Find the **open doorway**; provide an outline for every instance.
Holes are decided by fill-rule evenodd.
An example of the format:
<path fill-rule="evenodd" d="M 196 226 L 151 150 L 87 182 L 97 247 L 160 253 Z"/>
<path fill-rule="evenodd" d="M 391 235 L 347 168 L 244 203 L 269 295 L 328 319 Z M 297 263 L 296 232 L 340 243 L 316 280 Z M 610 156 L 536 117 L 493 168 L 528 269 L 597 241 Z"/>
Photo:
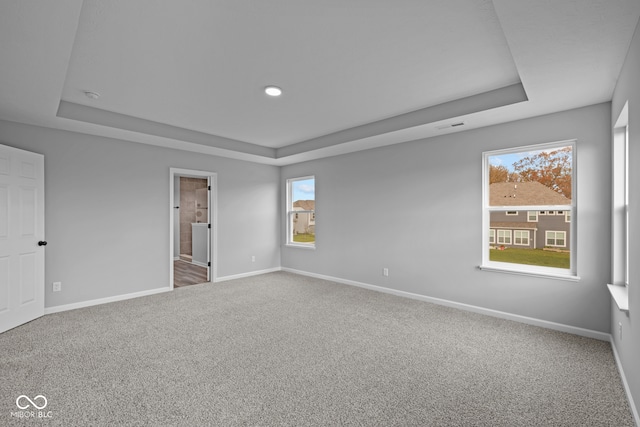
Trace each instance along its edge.
<path fill-rule="evenodd" d="M 215 261 L 216 233 L 215 221 L 216 217 L 216 174 L 211 172 L 170 168 L 170 177 L 171 212 L 170 217 L 170 247 L 171 251 L 170 270 L 170 284 L 172 288 L 215 281 L 216 265 Z"/>

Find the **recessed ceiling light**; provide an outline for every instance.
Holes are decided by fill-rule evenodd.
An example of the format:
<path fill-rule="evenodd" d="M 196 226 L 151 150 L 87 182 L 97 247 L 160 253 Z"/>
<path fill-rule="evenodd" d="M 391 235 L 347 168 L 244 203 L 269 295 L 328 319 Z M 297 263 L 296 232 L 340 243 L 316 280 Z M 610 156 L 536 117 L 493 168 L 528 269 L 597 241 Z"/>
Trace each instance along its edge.
<path fill-rule="evenodd" d="M 276 86 L 268 86 L 266 87 L 265 88 L 265 93 L 270 96 L 275 97 L 280 96 L 282 93 L 282 89 Z"/>
<path fill-rule="evenodd" d="M 96 92 L 90 91 L 84 91 L 85 96 L 86 96 L 91 99 L 98 99 L 100 96 L 100 94 Z"/>

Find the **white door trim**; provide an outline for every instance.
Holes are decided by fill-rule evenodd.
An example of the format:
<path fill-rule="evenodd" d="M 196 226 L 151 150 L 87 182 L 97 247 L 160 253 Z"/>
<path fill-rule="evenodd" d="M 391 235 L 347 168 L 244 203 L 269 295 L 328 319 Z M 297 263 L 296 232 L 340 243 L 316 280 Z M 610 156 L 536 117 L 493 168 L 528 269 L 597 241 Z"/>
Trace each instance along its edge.
<path fill-rule="evenodd" d="M 209 272 L 209 282 L 216 282 L 218 277 L 217 258 L 217 238 L 218 234 L 217 221 L 218 214 L 217 209 L 217 173 L 209 171 L 196 170 L 176 168 L 170 168 L 170 199 L 169 210 L 170 214 L 169 223 L 170 228 L 169 231 L 170 240 L 169 245 L 169 263 L 170 269 L 169 285 L 172 290 L 174 286 L 174 269 L 173 265 L 174 257 L 174 216 L 176 211 L 175 207 L 179 201 L 174 201 L 174 182 L 176 176 L 183 176 L 205 178 L 209 178 L 211 189 L 209 196 L 209 223 L 212 225 L 209 233 L 209 258 L 211 265 Z"/>

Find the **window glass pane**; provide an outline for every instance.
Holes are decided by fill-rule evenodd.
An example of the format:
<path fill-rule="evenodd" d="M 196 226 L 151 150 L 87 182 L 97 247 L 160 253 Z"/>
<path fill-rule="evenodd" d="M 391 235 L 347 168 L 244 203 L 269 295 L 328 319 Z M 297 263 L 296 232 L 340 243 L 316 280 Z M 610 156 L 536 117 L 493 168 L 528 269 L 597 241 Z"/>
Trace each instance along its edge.
<path fill-rule="evenodd" d="M 315 177 L 301 179 L 289 180 L 290 205 L 288 206 L 289 212 L 293 213 L 290 224 L 289 237 L 290 242 L 313 245 L 315 242 L 315 227 L 316 223 L 315 210 Z"/>
<path fill-rule="evenodd" d="M 517 153 L 500 154 L 489 156 L 489 206 L 499 206 L 571 205 L 572 187 L 573 160 L 572 146 L 566 146 L 542 150 Z M 548 211 L 543 214 L 554 215 L 556 211 Z"/>

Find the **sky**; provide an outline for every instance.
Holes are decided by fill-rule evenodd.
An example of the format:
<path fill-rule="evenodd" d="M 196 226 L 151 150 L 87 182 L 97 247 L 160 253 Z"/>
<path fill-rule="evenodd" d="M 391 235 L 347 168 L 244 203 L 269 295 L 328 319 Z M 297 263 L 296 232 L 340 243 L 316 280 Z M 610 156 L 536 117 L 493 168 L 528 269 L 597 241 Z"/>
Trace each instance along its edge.
<path fill-rule="evenodd" d="M 510 171 L 514 171 L 513 164 L 515 163 L 527 155 L 529 153 L 514 153 L 512 154 L 503 154 L 489 157 L 489 161 L 491 165 L 496 166 L 502 166 L 506 167 Z"/>
<path fill-rule="evenodd" d="M 506 154 L 502 154 L 489 157 L 489 163 L 494 166 L 503 166 L 507 168 L 510 172 L 514 172 L 513 164 L 523 158 L 528 156 L 532 156 L 545 151 L 554 151 L 563 147 L 554 147 L 554 148 L 545 150 L 527 151 L 515 153 Z"/>
<path fill-rule="evenodd" d="M 300 200 L 315 200 L 315 179 L 312 178 L 310 179 L 295 181 L 292 184 L 292 202 Z"/>

